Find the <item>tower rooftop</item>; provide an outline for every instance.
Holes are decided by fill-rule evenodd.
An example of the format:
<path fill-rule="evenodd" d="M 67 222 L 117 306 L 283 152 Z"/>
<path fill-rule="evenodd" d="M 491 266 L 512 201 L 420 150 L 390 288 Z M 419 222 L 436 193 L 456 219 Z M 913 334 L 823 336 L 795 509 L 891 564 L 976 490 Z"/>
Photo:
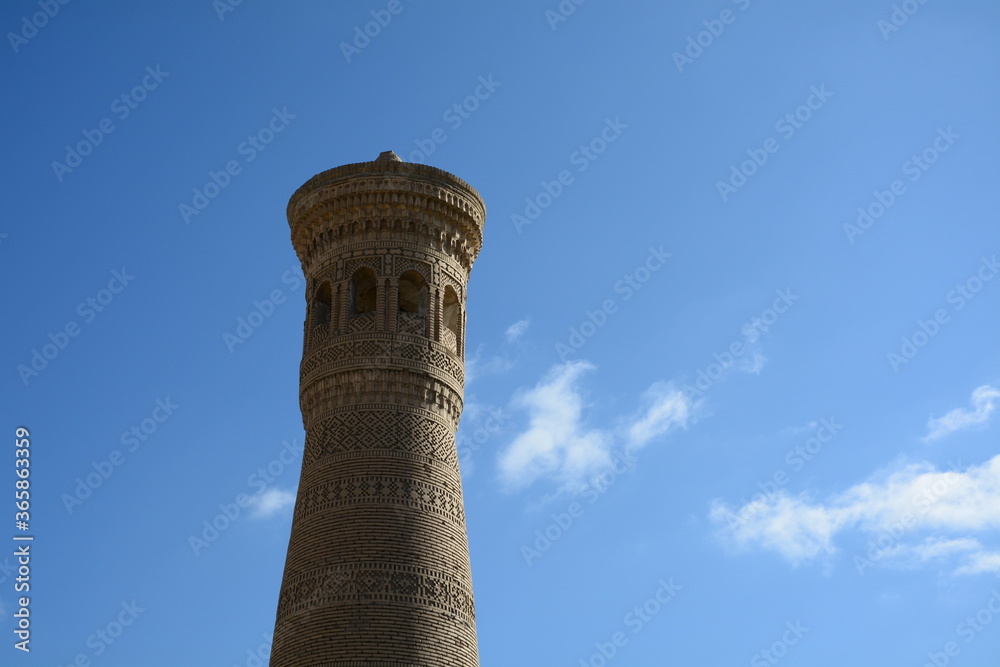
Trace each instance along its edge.
<path fill-rule="evenodd" d="M 383 225 L 404 218 L 429 226 L 448 236 L 457 235 L 455 240 L 468 251 L 461 262 L 469 270 L 482 245 L 486 206 L 480 194 L 467 182 L 444 170 L 420 163 L 405 162 L 391 150 L 382 152 L 374 161 L 342 165 L 316 174 L 294 192 L 285 211 L 291 228 L 293 246 L 303 262 L 307 262 L 308 248 L 317 235 L 344 225 L 377 223 Z"/>
<path fill-rule="evenodd" d="M 303 205 L 321 190 L 326 190 L 345 181 L 379 175 L 397 175 L 406 179 L 425 181 L 429 185 L 439 185 L 460 190 L 473 202 L 478 210 L 472 212 L 473 217 L 481 226 L 486 216 L 486 208 L 483 199 L 476 189 L 467 182 L 448 172 L 439 168 L 419 163 L 405 162 L 392 150 L 382 152 L 374 161 L 346 164 L 316 174 L 295 191 L 289 201 L 286 212 L 289 221 L 296 218 L 301 211 Z M 370 191 L 372 184 L 366 184 L 365 189 Z M 384 189 L 379 186 L 376 190 Z"/>

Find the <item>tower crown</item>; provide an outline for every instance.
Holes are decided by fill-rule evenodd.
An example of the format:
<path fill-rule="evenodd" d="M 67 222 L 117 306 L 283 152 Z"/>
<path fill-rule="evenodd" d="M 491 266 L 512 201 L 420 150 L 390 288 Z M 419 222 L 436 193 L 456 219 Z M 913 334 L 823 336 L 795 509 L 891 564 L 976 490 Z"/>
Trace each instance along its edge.
<path fill-rule="evenodd" d="M 392 151 L 386 151 L 373 161 L 343 165 L 317 174 L 300 187 L 291 197 L 286 212 L 292 234 L 292 243 L 305 268 L 314 257 L 317 241 L 324 234 L 337 238 L 338 245 L 351 237 L 385 237 L 385 233 L 405 220 L 412 225 L 424 226 L 428 234 L 441 235 L 445 241 L 461 245 L 460 261 L 468 272 L 482 246 L 486 207 L 480 194 L 465 181 L 443 170 L 423 164 L 402 162 Z"/>

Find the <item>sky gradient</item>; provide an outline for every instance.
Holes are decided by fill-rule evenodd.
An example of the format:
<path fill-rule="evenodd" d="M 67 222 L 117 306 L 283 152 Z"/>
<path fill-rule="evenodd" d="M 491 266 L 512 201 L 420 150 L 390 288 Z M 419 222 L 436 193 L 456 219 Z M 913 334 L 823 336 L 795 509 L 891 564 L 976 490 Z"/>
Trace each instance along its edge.
<path fill-rule="evenodd" d="M 32 653 L 15 650 L 14 505 L 0 558 L 0 665 L 243 666 L 266 664 L 304 441 L 297 398 L 305 287 L 284 216 L 288 198 L 315 173 L 387 151 L 450 171 L 479 190 L 488 206 L 484 246 L 469 280 L 466 407 L 458 435 L 483 667 L 580 665 L 995 666 L 1000 650 L 1000 279 L 996 168 L 1000 145 L 1000 4 L 984 1 L 765 3 L 756 1 L 451 3 L 399 0 L 348 3 L 209 0 L 151 3 L 13 1 L 0 6 L 4 41 L 7 214 L 0 226 L 5 305 L 3 394 L 9 493 L 15 492 L 15 428 L 31 433 Z"/>

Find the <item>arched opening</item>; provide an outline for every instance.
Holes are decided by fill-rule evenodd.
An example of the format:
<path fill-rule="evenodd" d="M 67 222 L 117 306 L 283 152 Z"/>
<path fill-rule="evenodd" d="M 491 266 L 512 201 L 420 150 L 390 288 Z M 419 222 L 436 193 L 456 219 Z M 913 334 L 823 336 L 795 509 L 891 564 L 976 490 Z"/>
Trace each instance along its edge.
<path fill-rule="evenodd" d="M 450 349 L 457 354 L 459 350 L 461 315 L 461 308 L 458 297 L 454 289 L 450 286 L 446 286 L 443 299 L 442 308 L 442 323 L 444 328 L 441 333 L 442 335 L 442 342 Z"/>
<path fill-rule="evenodd" d="M 330 323 L 332 306 L 332 292 L 330 282 L 324 281 L 315 292 L 312 304 L 312 326 L 328 325 Z"/>
<path fill-rule="evenodd" d="M 422 275 L 415 271 L 407 271 L 400 276 L 398 283 L 398 331 L 419 335 L 426 335 L 427 285 Z"/>
<path fill-rule="evenodd" d="M 423 316 L 426 311 L 426 283 L 422 275 L 415 271 L 407 271 L 399 278 L 398 295 L 398 302 L 399 312 Z"/>
<path fill-rule="evenodd" d="M 375 275 L 370 269 L 362 268 L 355 272 L 352 278 L 351 289 L 351 313 L 356 315 L 370 313 L 374 313 L 376 309 L 376 298 L 377 292 Z"/>

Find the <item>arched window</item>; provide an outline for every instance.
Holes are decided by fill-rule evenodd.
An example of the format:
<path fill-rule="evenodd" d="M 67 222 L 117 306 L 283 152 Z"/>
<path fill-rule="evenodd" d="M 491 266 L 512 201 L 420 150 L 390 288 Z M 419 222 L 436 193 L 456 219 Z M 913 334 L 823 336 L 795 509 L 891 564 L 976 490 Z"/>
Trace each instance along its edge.
<path fill-rule="evenodd" d="M 351 314 L 357 314 L 374 313 L 376 309 L 376 297 L 377 291 L 375 274 L 369 269 L 363 268 L 356 271 L 352 279 L 351 288 Z"/>
<path fill-rule="evenodd" d="M 444 327 L 442 331 L 442 341 L 457 354 L 459 349 L 461 313 L 461 309 L 457 294 L 449 284 L 445 289 L 442 306 L 442 323 Z"/>
<path fill-rule="evenodd" d="M 415 271 L 407 271 L 399 278 L 398 297 L 398 304 L 399 312 L 423 316 L 426 311 L 426 283 L 422 275 Z"/>
<path fill-rule="evenodd" d="M 329 282 L 324 281 L 315 292 L 312 304 L 312 326 L 329 325 L 331 316 L 332 297 L 331 286 Z"/>

